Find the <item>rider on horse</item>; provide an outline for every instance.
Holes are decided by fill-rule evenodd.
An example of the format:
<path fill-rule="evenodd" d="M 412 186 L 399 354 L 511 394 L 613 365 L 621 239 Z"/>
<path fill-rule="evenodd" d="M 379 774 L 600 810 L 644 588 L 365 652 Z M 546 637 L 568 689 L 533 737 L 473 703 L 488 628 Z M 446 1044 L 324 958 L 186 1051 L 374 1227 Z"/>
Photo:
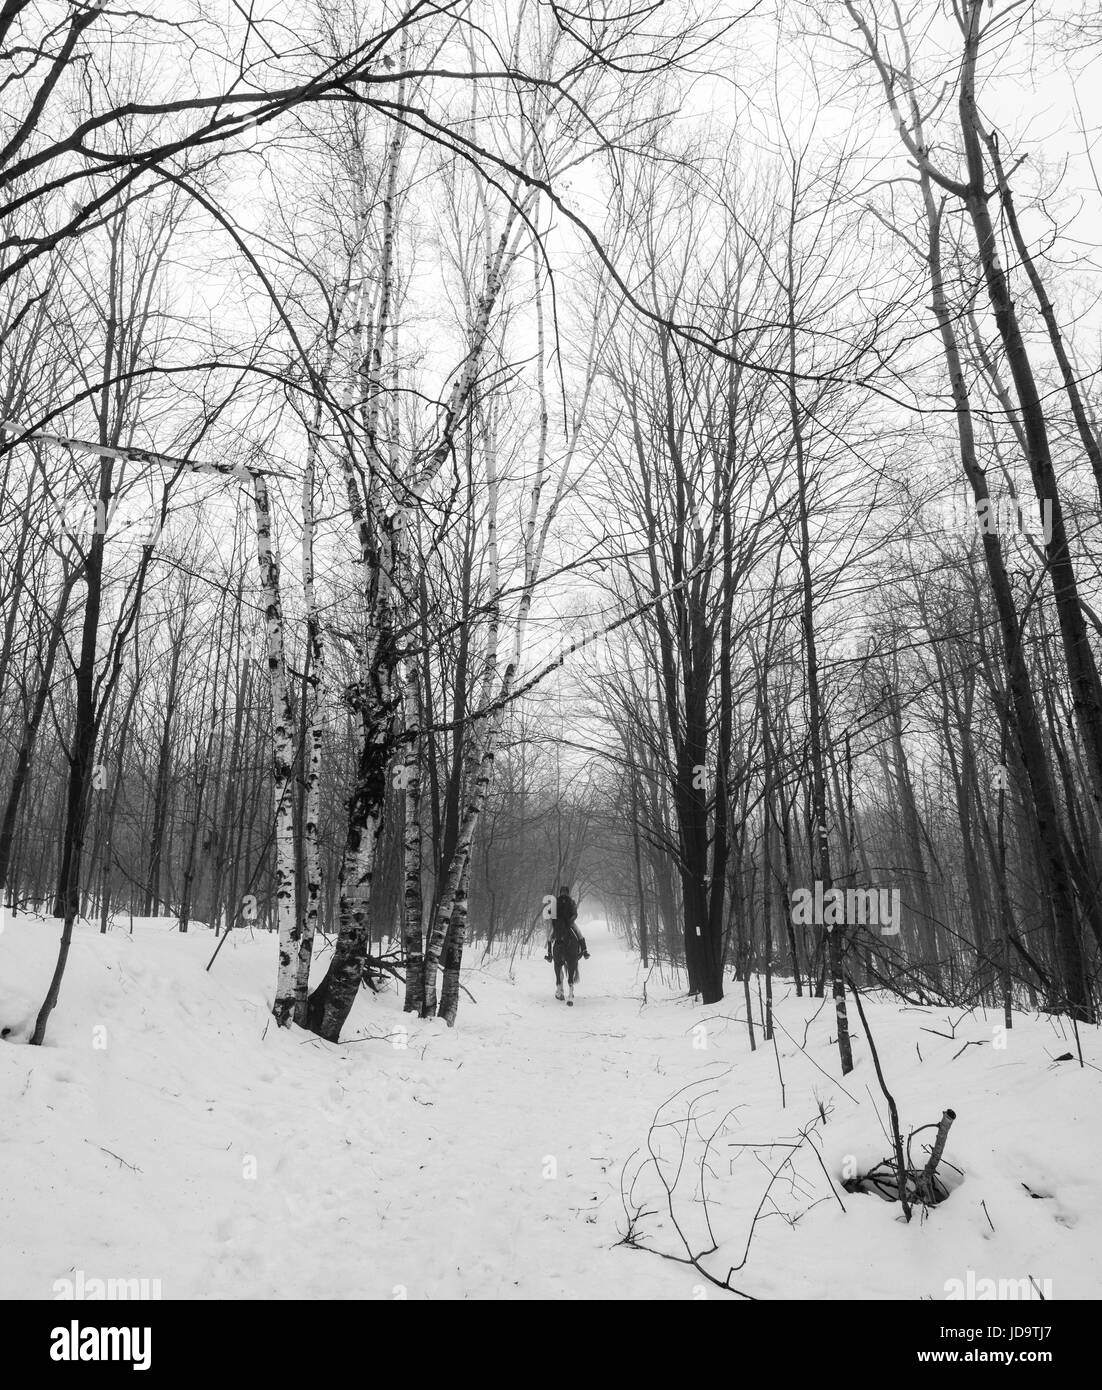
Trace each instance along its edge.
<path fill-rule="evenodd" d="M 590 958 L 585 940 L 576 927 L 577 907 L 570 894 L 570 885 L 562 885 L 556 899 L 554 914 L 549 920 L 545 959 L 556 967 L 556 998 L 563 999 L 562 978 L 563 966 L 567 968 L 570 997 L 568 1002 L 573 1003 L 573 986 L 577 978 L 577 962 L 579 957 Z"/>

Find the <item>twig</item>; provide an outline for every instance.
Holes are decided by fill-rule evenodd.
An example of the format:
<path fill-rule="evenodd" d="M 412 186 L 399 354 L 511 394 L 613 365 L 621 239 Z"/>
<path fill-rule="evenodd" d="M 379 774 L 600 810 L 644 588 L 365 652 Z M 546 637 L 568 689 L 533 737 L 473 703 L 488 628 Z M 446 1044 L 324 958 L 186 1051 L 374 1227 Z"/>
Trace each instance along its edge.
<path fill-rule="evenodd" d="M 112 1151 L 97 1145 L 91 1145 L 97 1147 L 102 1152 L 114 1158 L 124 1166 L 137 1173 L 141 1173 L 142 1170 L 124 1160 Z M 85 1143 L 91 1144 L 91 1141 L 85 1139 Z"/>
<path fill-rule="evenodd" d="M 911 1220 L 911 1209 L 906 1190 L 906 1178 L 901 1131 L 899 1126 L 898 1111 L 894 1098 L 886 1086 L 877 1050 L 864 1011 L 860 993 L 851 978 L 847 978 L 857 1006 L 859 1015 L 870 1049 L 879 1083 L 888 1105 L 892 1128 L 892 1136 L 897 1168 L 898 1194 L 906 1222 Z"/>
<path fill-rule="evenodd" d="M 213 954 L 205 969 L 208 973 L 233 928 L 232 923 L 227 925 L 219 939 Z"/>
<path fill-rule="evenodd" d="M 770 1028 L 770 1036 L 774 1044 L 774 1048 L 782 1099 L 782 1109 L 786 1107 L 785 1085 L 783 1080 L 783 1076 L 776 1037 L 775 1029 Z"/>
<path fill-rule="evenodd" d="M 770 1196 L 773 1185 L 780 1174 L 792 1161 L 794 1155 L 808 1138 L 809 1133 L 816 1121 L 812 1121 L 806 1130 L 799 1130 L 801 1137 L 799 1144 L 793 1144 L 789 1152 L 776 1170 L 772 1172 L 768 1183 L 752 1219 L 742 1260 L 729 1268 L 727 1278 L 728 1282 L 733 1273 L 742 1269 L 747 1261 L 756 1226 L 761 1216 L 762 1209 Z"/>
<path fill-rule="evenodd" d="M 848 1090 L 841 1081 L 828 1072 L 807 1052 L 806 1047 L 800 1044 L 775 1016 L 773 1021 L 797 1047 L 810 1063 L 835 1085 L 839 1087 L 847 1097 L 857 1104 L 856 1098 Z"/>
<path fill-rule="evenodd" d="M 1071 1018 L 1074 1034 L 1080 1067 L 1084 1068 L 1084 1062 L 1078 1025 L 1078 1021 L 1073 1012 Z"/>
<path fill-rule="evenodd" d="M 826 1004 L 825 996 L 820 1006 L 811 1019 L 805 1021 L 803 1043 L 803 1047 L 806 1048 L 809 1029 L 812 1024 L 817 1021 L 819 1016 Z"/>
<path fill-rule="evenodd" d="M 866 1083 L 866 1091 L 874 1110 L 877 1119 L 885 1139 L 889 1144 L 892 1142 L 888 1129 L 881 1115 L 876 1101 L 870 1087 Z"/>
<path fill-rule="evenodd" d="M 813 1140 L 809 1137 L 809 1145 L 814 1153 L 827 1180 L 833 1194 L 844 1212 L 848 1211 L 847 1210 L 838 1192 L 818 1150 Z"/>

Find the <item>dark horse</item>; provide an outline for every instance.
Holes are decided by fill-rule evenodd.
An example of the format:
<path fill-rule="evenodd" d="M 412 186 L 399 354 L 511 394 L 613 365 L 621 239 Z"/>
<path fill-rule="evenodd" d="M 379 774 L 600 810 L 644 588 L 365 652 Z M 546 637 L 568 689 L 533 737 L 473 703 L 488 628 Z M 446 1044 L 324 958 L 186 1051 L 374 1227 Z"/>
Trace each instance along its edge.
<path fill-rule="evenodd" d="M 561 1000 L 565 997 L 567 1004 L 573 1007 L 574 999 L 574 986 L 579 978 L 579 963 L 583 950 L 583 944 L 573 930 L 567 925 L 562 931 L 555 930 L 552 945 L 552 959 L 555 971 L 556 987 L 556 998 Z M 567 972 L 567 992 L 564 997 L 563 982 L 563 969 L 565 965 Z"/>

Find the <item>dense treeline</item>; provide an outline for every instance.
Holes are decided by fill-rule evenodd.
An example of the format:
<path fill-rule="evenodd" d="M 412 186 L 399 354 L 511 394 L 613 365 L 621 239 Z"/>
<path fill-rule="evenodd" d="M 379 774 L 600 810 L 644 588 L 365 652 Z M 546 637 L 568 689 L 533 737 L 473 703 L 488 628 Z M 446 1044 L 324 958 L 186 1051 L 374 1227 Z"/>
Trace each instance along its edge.
<path fill-rule="evenodd" d="M 409 1009 L 456 1019 L 466 950 L 527 949 L 539 939 L 545 895 L 567 881 L 636 943 L 644 966 L 675 969 L 710 1004 L 733 974 L 769 1031 L 774 979 L 835 998 L 844 1057 L 849 987 L 888 987 L 909 999 L 1034 1005 L 1093 1019 L 1101 949 L 1102 705 L 1097 531 L 1102 483 L 1090 228 L 1099 226 L 1087 128 L 1051 162 L 1022 109 L 1024 49 L 1069 72 L 1071 101 L 1098 61 L 1097 34 L 1072 11 L 968 0 L 911 13 L 889 4 L 759 6 L 738 17 L 659 7 L 439 4 L 309 7 L 293 40 L 278 14 L 216 22 L 197 8 L 166 41 L 157 15 L 116 16 L 102 7 L 6 6 L 0 27 L 32 56 L 11 78 L 2 131 L 0 562 L 0 874 L 6 902 L 62 919 L 62 952 L 37 1039 L 56 999 L 74 923 L 124 924 L 131 915 L 279 932 L 275 1014 L 336 1039 L 363 979 L 396 971 Z M 810 94 L 797 114 L 780 94 L 786 82 Z"/>

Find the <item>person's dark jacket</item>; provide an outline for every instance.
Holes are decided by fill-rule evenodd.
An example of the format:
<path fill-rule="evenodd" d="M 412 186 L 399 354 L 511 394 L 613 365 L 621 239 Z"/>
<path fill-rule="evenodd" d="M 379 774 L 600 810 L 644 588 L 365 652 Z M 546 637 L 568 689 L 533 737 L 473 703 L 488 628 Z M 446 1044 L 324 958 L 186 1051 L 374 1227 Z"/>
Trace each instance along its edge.
<path fill-rule="evenodd" d="M 553 941 L 558 936 L 563 937 L 567 931 L 572 932 L 580 944 L 583 957 L 588 958 L 588 951 L 585 939 L 575 925 L 577 917 L 577 907 L 570 894 L 559 894 L 556 899 L 555 913 L 549 924 L 546 952 L 547 959 L 551 958 Z"/>

